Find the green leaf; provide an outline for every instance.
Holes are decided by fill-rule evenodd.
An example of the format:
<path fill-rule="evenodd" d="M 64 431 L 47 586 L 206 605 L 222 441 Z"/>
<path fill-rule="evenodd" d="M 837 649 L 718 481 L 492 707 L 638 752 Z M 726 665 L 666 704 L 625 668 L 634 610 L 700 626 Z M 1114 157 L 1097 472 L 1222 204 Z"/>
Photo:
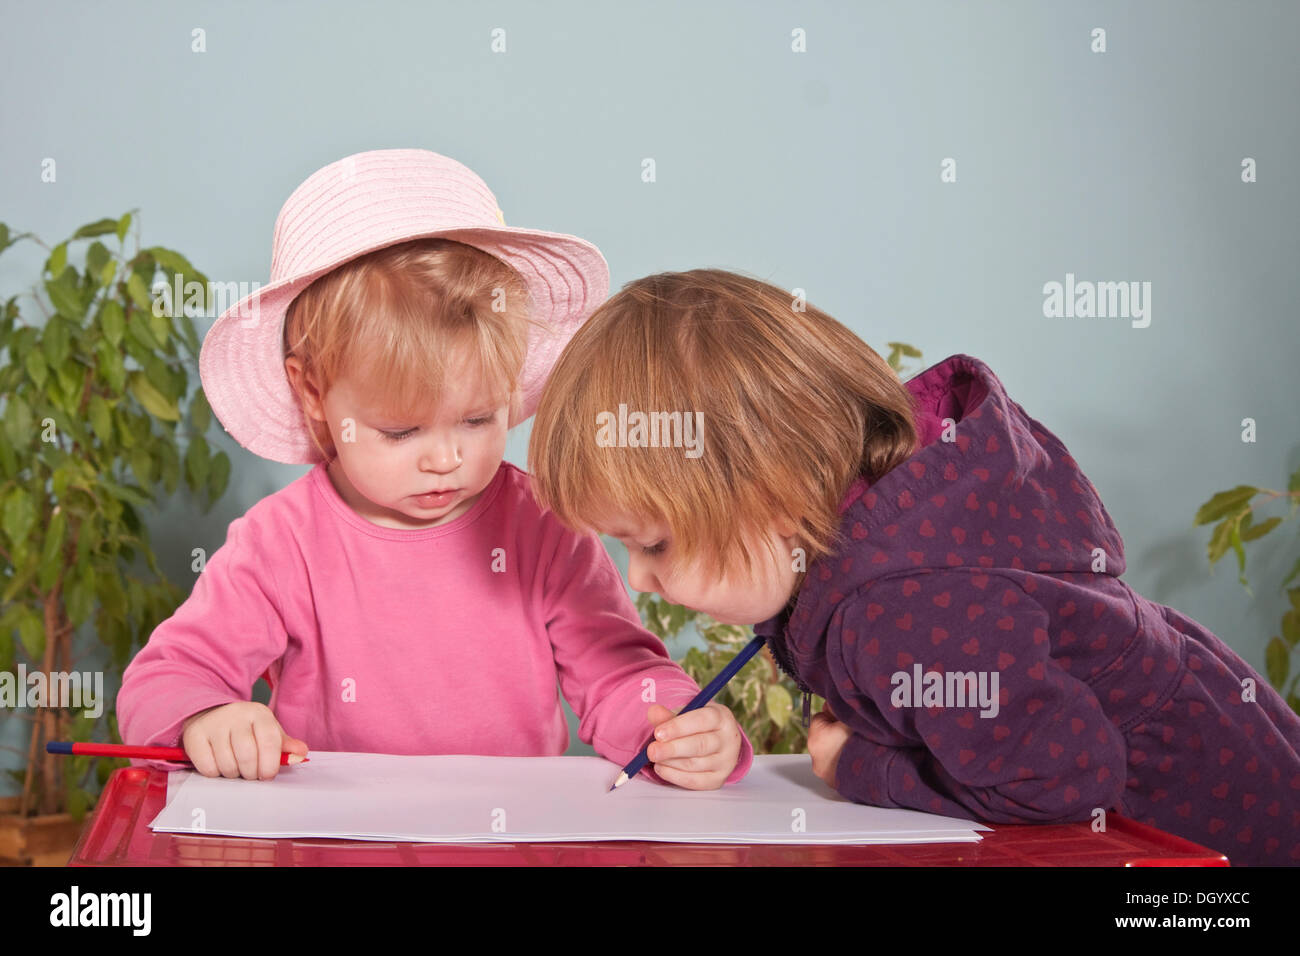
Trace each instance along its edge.
<path fill-rule="evenodd" d="M 127 597 L 119 579 L 113 576 L 102 576 L 99 580 L 97 586 L 97 596 L 101 606 L 106 613 L 117 619 L 124 619 L 127 614 Z"/>
<path fill-rule="evenodd" d="M 176 403 L 167 399 L 153 386 L 141 372 L 132 372 L 129 377 L 129 390 L 151 416 L 166 421 L 179 421 L 180 417 Z"/>
<path fill-rule="evenodd" d="M 117 220 L 105 218 L 81 227 L 73 234 L 73 239 L 92 237 L 114 233 L 119 225 Z"/>
<path fill-rule="evenodd" d="M 18 471 L 18 463 L 14 447 L 8 442 L 0 441 L 0 478 L 9 479 L 15 477 Z"/>
<path fill-rule="evenodd" d="M 793 712 L 793 700 L 786 688 L 780 684 L 771 684 L 766 688 L 765 699 L 767 714 L 776 724 L 780 728 L 784 728 Z"/>
<path fill-rule="evenodd" d="M 171 320 L 166 311 L 161 315 L 157 315 L 151 309 L 147 320 L 151 331 L 155 339 L 160 343 L 160 347 L 165 347 L 170 338 L 171 332 Z"/>
<path fill-rule="evenodd" d="M 89 401 L 88 410 L 91 427 L 95 434 L 103 444 L 108 445 L 112 442 L 113 434 L 111 409 L 105 400 L 98 394 L 92 394 Z"/>
<path fill-rule="evenodd" d="M 76 627 L 88 620 L 93 609 L 94 593 L 94 571 L 91 566 L 83 564 L 71 577 L 65 592 L 65 607 L 69 623 Z"/>
<path fill-rule="evenodd" d="M 144 371 L 147 379 L 164 398 L 171 402 L 178 402 L 181 396 L 181 392 L 171 370 L 163 360 L 156 355 L 151 355 L 145 365 Z"/>
<path fill-rule="evenodd" d="M 69 415 L 79 416 L 82 393 L 85 386 L 84 377 L 84 367 L 77 363 L 65 362 L 54 366 L 57 381 L 63 397 L 62 406 Z M 78 437 L 78 441 L 82 440 L 85 431 L 78 427 L 79 417 L 68 425 L 68 431 Z M 58 401 L 51 395 L 52 401 Z"/>
<path fill-rule="evenodd" d="M 1293 608 L 1284 613 L 1281 624 L 1283 637 L 1287 643 L 1293 647 L 1300 643 L 1300 612 Z"/>
<path fill-rule="evenodd" d="M 10 231 L 6 224 L 0 222 L 0 251 L 2 251 L 10 245 Z"/>
<path fill-rule="evenodd" d="M 86 255 L 86 271 L 90 274 L 99 275 L 111 258 L 111 254 L 103 243 L 96 241 L 88 248 Z"/>
<path fill-rule="evenodd" d="M 183 281 L 187 279 L 192 279 L 197 275 L 197 271 L 185 257 L 179 253 L 159 246 L 146 248 L 143 252 L 151 256 L 163 268 L 182 274 Z M 179 312 L 181 303 L 175 303 L 176 308 Z"/>
<path fill-rule="evenodd" d="M 124 241 L 125 236 L 130 226 L 132 218 L 130 213 L 125 213 L 117 222 L 115 232 L 120 243 Z"/>
<path fill-rule="evenodd" d="M 1281 687 L 1285 682 L 1289 669 L 1290 650 L 1282 640 L 1275 636 L 1266 645 L 1265 654 L 1266 674 L 1270 682 L 1275 687 Z"/>
<path fill-rule="evenodd" d="M 1261 537 L 1266 534 L 1282 522 L 1283 519 L 1279 517 L 1272 517 L 1258 525 L 1254 525 L 1242 533 L 1241 537 L 1242 541 L 1252 541 Z"/>
<path fill-rule="evenodd" d="M 214 502 L 222 497 L 227 487 L 231 469 L 231 461 L 224 451 L 219 451 L 212 458 L 210 463 L 211 467 L 209 478 L 209 491 L 210 501 Z"/>
<path fill-rule="evenodd" d="M 36 513 L 31 494 L 27 488 L 20 486 L 12 487 L 4 498 L 2 524 L 5 532 L 15 546 L 24 541 L 36 523 Z"/>
<path fill-rule="evenodd" d="M 121 394 L 125 388 L 126 380 L 126 372 L 122 357 L 115 346 L 111 344 L 105 339 L 101 339 L 96 347 L 95 353 L 98 360 L 97 367 L 100 376 L 114 393 Z"/>
<path fill-rule="evenodd" d="M 68 356 L 70 343 L 70 331 L 68 323 L 58 316 L 49 319 L 43 331 L 42 342 L 42 348 L 50 368 L 58 369 L 64 363 Z"/>
<path fill-rule="evenodd" d="M 1216 563 L 1233 543 L 1233 539 L 1237 534 L 1237 526 L 1245 512 L 1242 511 L 1225 519 L 1215 527 L 1208 546 L 1208 552 L 1210 564 Z"/>
<path fill-rule="evenodd" d="M 1247 587 L 1247 582 L 1244 576 L 1246 558 L 1242 542 L 1239 531 L 1239 522 L 1231 523 L 1229 535 L 1229 541 L 1236 554 L 1239 565 L 1239 580 L 1242 585 Z M 1244 516 L 1249 516 L 1251 512 L 1247 511 Z"/>
<path fill-rule="evenodd" d="M 191 486 L 197 489 L 206 484 L 210 467 L 208 447 L 204 438 L 200 435 L 196 435 L 191 438 L 186 451 L 186 469 L 190 479 Z"/>
<path fill-rule="evenodd" d="M 182 311 L 176 316 L 181 328 L 182 338 L 192 355 L 197 357 L 200 353 L 201 347 L 193 322 L 190 317 Z"/>
<path fill-rule="evenodd" d="M 128 351 L 142 366 L 148 362 L 155 352 L 164 346 L 154 335 L 147 312 L 134 308 L 130 313 L 127 322 L 128 337 L 127 342 Z M 131 348 L 132 340 L 136 343 L 138 348 Z"/>
<path fill-rule="evenodd" d="M 125 315 L 121 304 L 115 300 L 108 300 L 100 311 L 100 326 L 108 342 L 115 348 L 120 345 L 125 329 Z"/>
<path fill-rule="evenodd" d="M 41 614 L 33 609 L 27 608 L 20 622 L 19 627 L 20 639 L 23 647 L 29 658 L 34 661 L 40 661 L 43 657 L 46 640 L 45 631 Z"/>
<path fill-rule="evenodd" d="M 127 281 L 127 290 L 132 301 L 141 310 L 151 313 L 153 304 L 148 288 L 139 273 L 133 272 Z"/>
<path fill-rule="evenodd" d="M 56 280 L 45 282 L 45 288 L 57 313 L 76 323 L 80 323 L 85 314 L 85 305 L 75 283 L 74 271 L 69 268 Z"/>
<path fill-rule="evenodd" d="M 206 434 L 211 424 L 211 409 L 202 386 L 196 390 L 189 407 L 190 420 L 198 434 Z"/>
<path fill-rule="evenodd" d="M 142 446 L 137 446 L 131 450 L 129 458 L 132 470 L 140 484 L 146 488 L 152 487 L 157 478 L 154 457 Z"/>
<path fill-rule="evenodd" d="M 67 523 L 66 511 L 60 506 L 52 516 L 42 546 L 41 566 L 38 575 L 38 585 L 42 591 L 47 592 L 52 589 L 63 564 L 63 548 L 65 543 Z"/>
<path fill-rule="evenodd" d="M 914 347 L 905 343 L 893 342 L 886 343 L 891 349 L 895 350 L 908 357 L 919 358 L 922 356 L 922 352 Z"/>
<path fill-rule="evenodd" d="M 48 377 L 48 367 L 42 354 L 33 350 L 26 353 L 24 360 L 24 365 L 31 379 L 38 389 L 43 389 Z"/>
<path fill-rule="evenodd" d="M 153 504 L 152 498 L 145 492 L 137 488 L 116 482 L 102 477 L 98 484 L 116 500 L 135 505 L 146 507 Z"/>
<path fill-rule="evenodd" d="M 13 447 L 25 449 L 30 445 L 33 439 L 33 418 L 30 407 L 21 395 L 11 394 L 7 400 L 5 412 L 5 430 L 10 443 Z"/>
<path fill-rule="evenodd" d="M 174 441 L 168 437 L 161 438 L 156 447 L 164 489 L 169 496 L 175 492 L 179 484 L 180 467 L 179 462 L 179 456 Z"/>
<path fill-rule="evenodd" d="M 51 276 L 56 278 L 62 276 L 67 264 L 67 243 L 65 242 L 56 246 L 52 251 L 45 265 L 45 271 Z"/>
<path fill-rule="evenodd" d="M 1241 485 L 1233 489 L 1217 493 L 1198 509 L 1195 520 L 1196 525 L 1206 524 L 1236 512 L 1259 491 L 1256 487 Z"/>
<path fill-rule="evenodd" d="M 739 697 L 744 713 L 752 716 L 758 714 L 761 702 L 763 686 L 758 679 L 748 679 L 741 684 Z"/>

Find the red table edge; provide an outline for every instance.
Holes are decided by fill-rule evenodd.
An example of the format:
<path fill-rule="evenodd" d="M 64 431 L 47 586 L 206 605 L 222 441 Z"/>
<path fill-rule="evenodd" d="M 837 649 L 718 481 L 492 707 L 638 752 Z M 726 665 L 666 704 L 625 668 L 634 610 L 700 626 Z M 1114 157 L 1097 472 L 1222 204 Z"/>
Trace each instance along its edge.
<path fill-rule="evenodd" d="M 167 771 L 134 766 L 115 770 L 111 775 L 82 831 L 66 865 L 72 867 L 159 866 L 157 861 L 135 860 L 108 862 L 80 859 L 85 849 L 103 842 L 113 821 L 105 809 L 141 793 L 145 795 L 140 804 L 147 800 L 150 793 L 160 787 L 165 795 Z M 1223 853 L 1209 849 L 1185 838 L 1112 812 L 1106 818 L 1108 832 L 1118 831 L 1150 845 L 1143 855 L 1126 860 L 1121 864 L 1128 867 L 1230 867 L 1230 861 Z M 993 831 L 980 831 L 986 843 L 997 834 L 1007 835 L 1012 832 L 1042 830 L 1043 824 L 987 824 Z M 597 845 L 633 849 L 638 847 L 659 848 L 666 844 L 652 841 L 611 841 Z M 670 846 L 731 849 L 748 848 L 749 844 L 701 844 L 674 844 Z M 571 849 L 583 845 L 573 842 L 524 844 L 539 849 Z M 915 847 L 921 848 L 937 846 L 974 847 L 980 844 L 956 842 L 947 844 L 889 844 L 880 846 Z M 319 838 L 312 843 L 362 847 L 370 841 L 354 841 Z M 146 815 L 137 810 L 131 823 L 147 829 Z M 801 847 L 831 848 L 858 845 L 853 844 L 797 844 Z M 521 844 L 445 844 L 449 847 L 512 846 Z M 1181 855 L 1164 857 L 1151 855 L 1152 850 Z M 777 847 L 781 844 L 754 844 L 753 847 Z M 1067 826 L 1090 827 L 1085 821 Z M 274 845 L 279 840 L 267 838 L 266 843 Z M 431 846 L 427 844 L 409 844 L 413 846 Z M 230 838 L 253 840 L 257 838 Z"/>

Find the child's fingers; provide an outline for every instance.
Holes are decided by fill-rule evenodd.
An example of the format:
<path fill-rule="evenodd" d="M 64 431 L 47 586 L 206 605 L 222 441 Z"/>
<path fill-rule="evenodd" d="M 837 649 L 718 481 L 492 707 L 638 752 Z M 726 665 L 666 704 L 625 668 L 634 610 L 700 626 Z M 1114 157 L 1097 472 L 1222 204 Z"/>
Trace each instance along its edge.
<path fill-rule="evenodd" d="M 239 775 L 245 779 L 258 779 L 258 743 L 254 733 L 254 725 L 235 729 L 231 735 L 231 741 L 239 771 Z"/>
<path fill-rule="evenodd" d="M 662 767 L 668 767 L 679 770 L 696 773 L 708 772 L 717 770 L 717 757 L 713 754 L 705 756 L 676 758 L 653 762 L 656 772 Z"/>
<path fill-rule="evenodd" d="M 679 758 L 699 757 L 719 753 L 723 748 L 723 741 L 721 735 L 715 732 L 697 733 L 664 741 L 657 740 L 650 745 L 648 754 L 652 762 L 668 761 Z"/>
<path fill-rule="evenodd" d="M 254 734 L 257 753 L 257 779 L 269 780 L 275 778 L 280 766 L 281 744 L 283 733 L 278 723 L 273 717 L 268 720 L 260 720 L 254 724 Z"/>
<path fill-rule="evenodd" d="M 677 716 L 659 725 L 655 731 L 656 740 L 663 741 L 717 730 L 721 724 L 720 716 L 716 708 L 706 706 Z"/>
<path fill-rule="evenodd" d="M 718 772 L 692 772 L 673 768 L 675 767 L 655 765 L 654 772 L 664 780 L 685 789 L 698 790 L 718 789 L 721 784 Z"/>
<path fill-rule="evenodd" d="M 239 778 L 240 772 L 228 733 L 225 738 L 216 738 L 211 741 L 212 750 L 218 768 L 222 776 L 228 778 Z"/>
<path fill-rule="evenodd" d="M 204 737 L 190 745 L 185 746 L 186 754 L 194 766 L 196 771 L 207 777 L 214 777 L 220 774 L 210 741 Z"/>

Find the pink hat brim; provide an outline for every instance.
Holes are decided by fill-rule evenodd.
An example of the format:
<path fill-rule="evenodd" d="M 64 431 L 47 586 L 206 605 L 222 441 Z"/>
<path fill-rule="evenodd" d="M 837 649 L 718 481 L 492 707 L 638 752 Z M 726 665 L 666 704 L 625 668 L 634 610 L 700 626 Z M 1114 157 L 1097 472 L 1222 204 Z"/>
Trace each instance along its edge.
<path fill-rule="evenodd" d="M 288 305 L 314 280 L 342 264 L 340 260 L 262 287 L 220 315 L 206 335 L 200 353 L 200 376 L 209 404 L 226 431 L 242 446 L 263 458 L 289 464 L 314 464 L 323 460 L 305 425 L 302 410 L 284 369 L 283 324 Z M 460 241 L 494 255 L 518 271 L 527 285 L 532 305 L 530 316 L 550 326 L 552 333 L 531 326 L 526 360 L 520 377 L 521 405 L 508 424 L 512 428 L 534 414 L 547 378 L 566 343 L 609 294 L 609 267 L 596 246 L 573 235 L 509 227 L 478 226 L 412 234 L 365 251 L 422 238 L 444 238 Z"/>

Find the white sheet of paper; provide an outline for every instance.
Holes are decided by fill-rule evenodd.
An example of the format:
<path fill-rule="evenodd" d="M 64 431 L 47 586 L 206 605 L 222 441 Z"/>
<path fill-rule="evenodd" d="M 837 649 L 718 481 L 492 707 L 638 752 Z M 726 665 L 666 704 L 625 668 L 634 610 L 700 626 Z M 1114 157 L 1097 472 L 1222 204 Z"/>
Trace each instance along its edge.
<path fill-rule="evenodd" d="M 745 779 L 713 791 L 692 791 L 634 778 L 614 792 L 607 792 L 620 769 L 601 757 L 493 757 L 458 755 L 409 756 L 313 751 L 307 764 L 282 769 L 273 781 L 209 778 L 192 771 L 175 771 L 169 777 L 167 806 L 149 825 L 156 831 L 270 838 L 328 838 L 439 843 L 608 841 L 637 840 L 665 842 L 826 844 L 978 842 L 989 828 L 978 823 L 909 810 L 879 808 L 848 802 L 813 774 L 807 755 L 758 755 Z"/>

